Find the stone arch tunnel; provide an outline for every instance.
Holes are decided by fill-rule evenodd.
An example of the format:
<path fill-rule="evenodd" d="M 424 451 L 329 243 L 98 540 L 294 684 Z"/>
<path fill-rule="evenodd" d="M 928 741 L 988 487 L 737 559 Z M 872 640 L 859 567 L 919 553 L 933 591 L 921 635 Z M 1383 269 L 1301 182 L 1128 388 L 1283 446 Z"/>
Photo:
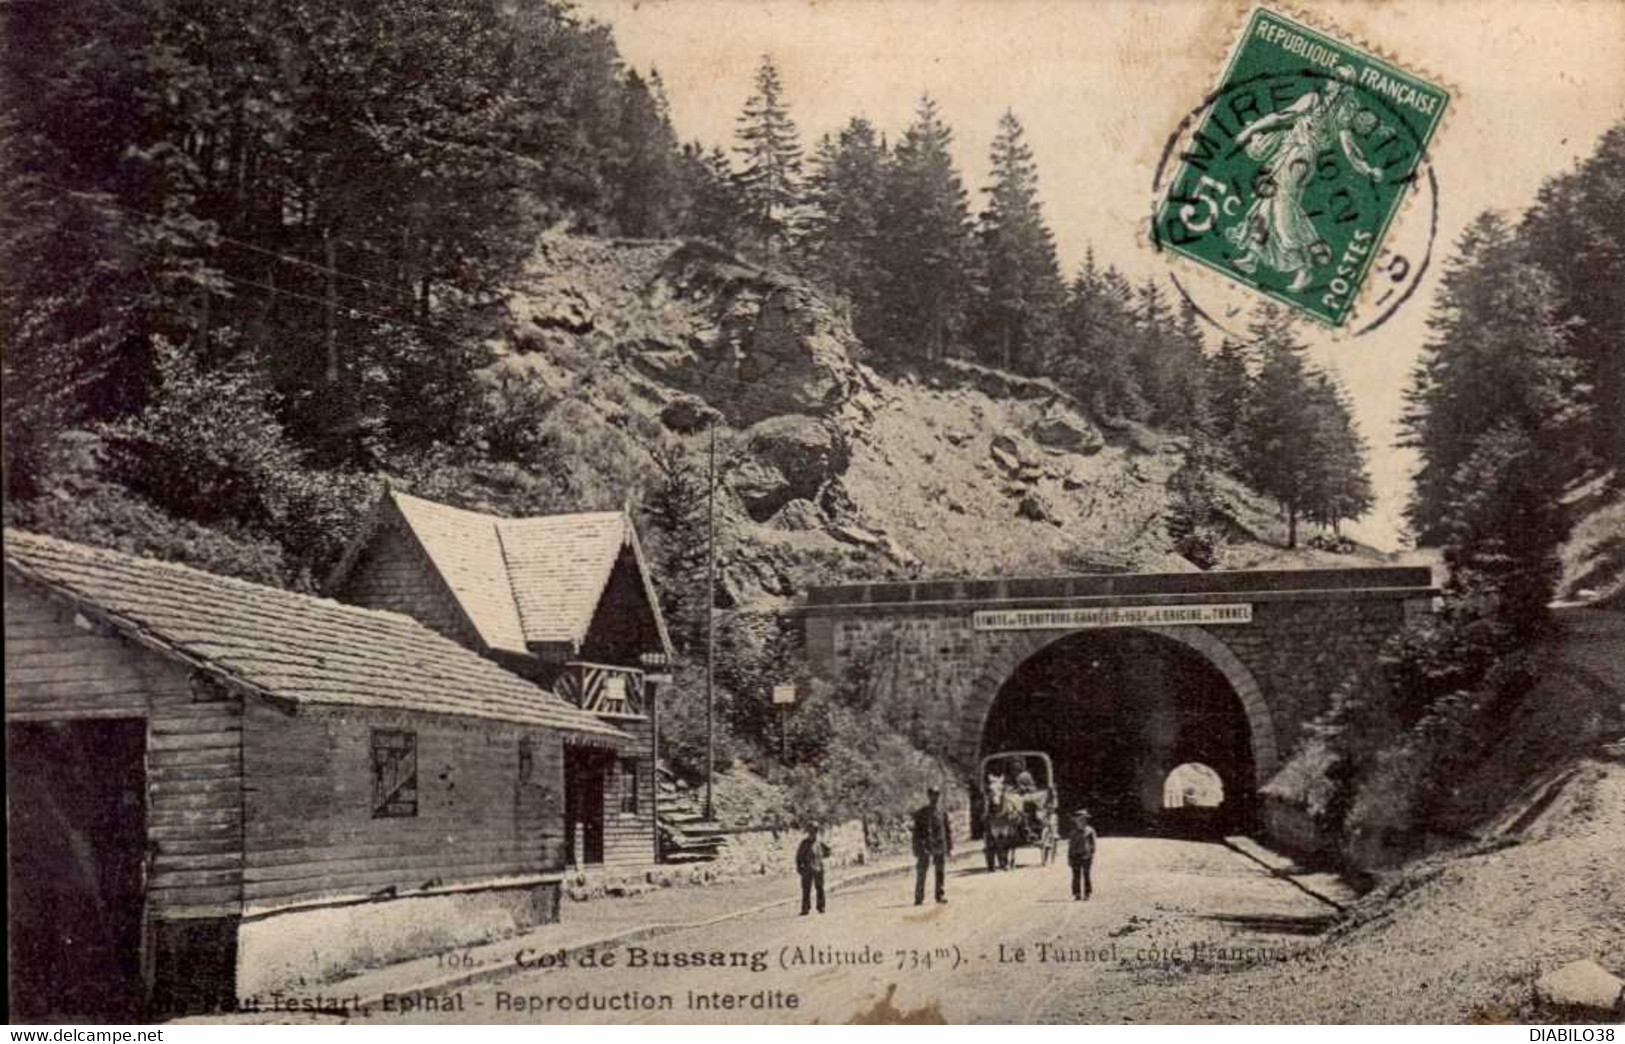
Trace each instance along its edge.
<path fill-rule="evenodd" d="M 1041 750 L 1051 755 L 1062 809 L 1088 806 L 1105 832 L 1165 832 L 1204 816 L 1208 828 L 1247 831 L 1256 828 L 1259 793 L 1339 686 L 1374 671 L 1382 644 L 1413 614 L 1429 612 L 1436 590 L 1426 568 L 1359 568 L 1331 570 L 1077 576 L 1047 579 L 889 583 L 813 588 L 802 610 L 808 655 L 815 672 L 834 681 L 861 664 L 904 718 L 926 723 L 968 786 L 976 779 L 982 758 L 1004 750 Z M 1226 800 L 1214 813 L 1164 809 L 1163 790 L 1169 772 L 1185 762 L 1206 765 L 1218 775 Z"/>
<path fill-rule="evenodd" d="M 1269 722 L 1251 723 L 1230 680 L 1197 649 L 1169 637 L 1134 628 L 1075 632 L 1046 645 L 1018 666 L 990 701 L 979 739 L 978 762 L 1005 750 L 1041 750 L 1051 757 L 1061 810 L 1087 807 L 1103 828 L 1121 832 L 1154 829 L 1160 825 L 1167 774 L 1186 761 L 1205 764 L 1217 771 L 1227 797 L 1225 821 L 1238 826 L 1250 823 L 1257 783 L 1254 749 L 1273 750 L 1273 735 L 1253 736 L 1254 728 L 1270 729 Z"/>

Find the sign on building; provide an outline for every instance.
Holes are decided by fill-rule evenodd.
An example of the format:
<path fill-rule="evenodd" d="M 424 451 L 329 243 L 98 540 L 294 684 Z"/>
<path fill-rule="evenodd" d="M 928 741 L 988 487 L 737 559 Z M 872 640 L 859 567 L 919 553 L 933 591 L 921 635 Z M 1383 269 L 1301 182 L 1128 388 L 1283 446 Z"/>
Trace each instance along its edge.
<path fill-rule="evenodd" d="M 1252 621 L 1252 604 L 1191 605 L 1103 607 L 977 611 L 973 615 L 973 629 L 981 631 L 1107 628 L 1111 627 L 1246 624 Z"/>

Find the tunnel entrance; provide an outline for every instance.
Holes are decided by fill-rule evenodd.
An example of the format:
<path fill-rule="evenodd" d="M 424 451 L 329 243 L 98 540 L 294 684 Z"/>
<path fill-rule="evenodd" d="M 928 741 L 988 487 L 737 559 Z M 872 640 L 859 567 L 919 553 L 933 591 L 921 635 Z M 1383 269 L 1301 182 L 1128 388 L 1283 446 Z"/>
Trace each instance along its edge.
<path fill-rule="evenodd" d="M 1173 769 L 1165 779 L 1163 789 L 1163 809 L 1194 808 L 1218 808 L 1224 801 L 1223 781 L 1212 768 L 1199 762 L 1186 762 Z"/>
<path fill-rule="evenodd" d="M 979 757 L 1016 749 L 1042 750 L 1052 757 L 1062 815 L 1086 806 L 1101 833 L 1205 835 L 1251 829 L 1256 807 L 1254 752 L 1242 702 L 1222 672 L 1197 650 L 1158 634 L 1131 629 L 1081 631 L 1050 644 L 1023 662 L 1001 687 L 985 720 Z M 1217 786 L 1193 786 L 1192 794 L 1217 795 L 1218 804 L 1164 800 L 1172 772 L 1194 762 L 1214 776 Z M 1183 797 L 1185 777 L 1175 780 Z"/>

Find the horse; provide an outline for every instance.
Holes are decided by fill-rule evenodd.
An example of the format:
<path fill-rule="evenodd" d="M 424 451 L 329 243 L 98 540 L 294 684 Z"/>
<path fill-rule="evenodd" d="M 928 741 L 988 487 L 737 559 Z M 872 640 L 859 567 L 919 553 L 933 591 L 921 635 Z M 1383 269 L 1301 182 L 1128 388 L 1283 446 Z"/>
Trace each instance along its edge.
<path fill-rule="evenodd" d="M 1008 783 L 1003 775 L 989 774 L 985 788 L 984 852 L 989 872 L 998 869 L 1014 869 L 1017 865 L 1017 850 L 1021 844 L 1031 843 L 1039 846 L 1043 864 L 1047 865 L 1054 853 L 1056 838 L 1053 821 L 1055 795 L 1052 789 L 1025 790 Z"/>
<path fill-rule="evenodd" d="M 1003 777 L 995 776 L 989 779 L 987 789 L 984 850 L 988 871 L 1015 869 L 1017 847 L 1025 841 L 1028 821 L 1027 798 L 1004 781 Z"/>

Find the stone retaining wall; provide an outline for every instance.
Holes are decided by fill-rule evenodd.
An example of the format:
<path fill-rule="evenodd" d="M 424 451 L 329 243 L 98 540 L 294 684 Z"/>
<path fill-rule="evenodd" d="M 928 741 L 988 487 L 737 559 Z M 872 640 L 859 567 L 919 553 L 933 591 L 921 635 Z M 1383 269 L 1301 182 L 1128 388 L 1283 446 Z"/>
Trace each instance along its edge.
<path fill-rule="evenodd" d="M 716 860 L 702 863 L 653 865 L 637 870 L 603 870 L 572 874 L 566 877 L 566 896 L 576 902 L 636 895 L 662 888 L 701 887 L 755 877 L 794 875 L 795 852 L 805 833 L 795 830 L 749 829 L 726 834 L 727 843 Z M 825 839 L 832 851 L 825 864 L 830 871 L 868 863 L 874 856 L 866 842 L 862 821 L 852 820 L 827 829 Z"/>

